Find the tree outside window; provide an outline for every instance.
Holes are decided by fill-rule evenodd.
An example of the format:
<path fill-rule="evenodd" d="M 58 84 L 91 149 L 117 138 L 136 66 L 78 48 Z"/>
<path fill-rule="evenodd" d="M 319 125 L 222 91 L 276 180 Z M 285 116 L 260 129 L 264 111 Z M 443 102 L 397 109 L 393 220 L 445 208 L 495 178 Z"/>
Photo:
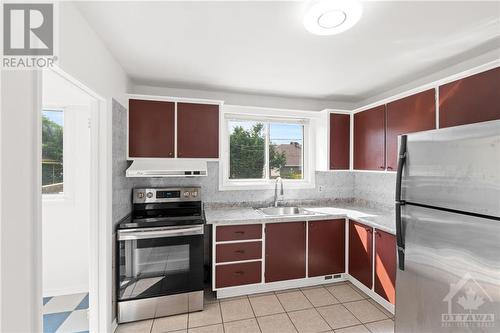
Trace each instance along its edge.
<path fill-rule="evenodd" d="M 42 194 L 58 194 L 63 193 L 64 187 L 63 158 L 63 136 L 64 116 L 63 111 L 57 110 L 43 110 L 42 113 Z"/>

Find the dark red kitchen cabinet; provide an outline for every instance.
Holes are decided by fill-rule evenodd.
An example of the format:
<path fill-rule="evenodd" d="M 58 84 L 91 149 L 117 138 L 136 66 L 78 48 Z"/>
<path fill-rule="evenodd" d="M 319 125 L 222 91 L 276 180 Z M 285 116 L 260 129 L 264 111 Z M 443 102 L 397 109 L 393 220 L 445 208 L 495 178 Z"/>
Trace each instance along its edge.
<path fill-rule="evenodd" d="M 306 274 L 306 226 L 305 222 L 285 222 L 283 223 L 268 223 L 265 227 L 265 281 L 269 282 L 305 278 Z"/>
<path fill-rule="evenodd" d="M 178 131 L 177 138 L 177 156 L 181 158 L 219 158 L 219 105 L 213 105 L 189 103 L 177 103 L 177 127 Z"/>
<path fill-rule="evenodd" d="M 377 107 L 364 111 L 356 113 L 354 116 L 354 169 L 363 170 L 385 170 L 385 104 Z"/>
<path fill-rule="evenodd" d="M 262 279 L 262 272 L 261 274 L 262 265 L 261 261 L 257 261 L 259 262 L 242 263 L 222 265 L 217 265 L 215 268 L 215 282 L 216 288 L 222 288 L 241 285 L 260 283 Z"/>
<path fill-rule="evenodd" d="M 310 277 L 327 275 L 341 273 L 345 272 L 345 219 L 335 219 L 337 220 L 313 221 L 309 222 L 308 227 L 308 276 Z"/>
<path fill-rule="evenodd" d="M 386 109 L 387 122 L 386 129 L 387 170 L 396 170 L 398 161 L 397 157 L 398 153 L 398 135 L 406 134 L 420 131 L 436 129 L 436 112 L 435 89 L 431 89 L 426 91 L 391 102 L 387 104 Z"/>
<path fill-rule="evenodd" d="M 500 119 L 500 66 L 493 69 L 474 75 L 443 85 L 439 87 L 439 127 L 441 128 L 467 124 Z"/>
<path fill-rule="evenodd" d="M 349 169 L 350 145 L 350 115 L 346 114 L 336 114 L 332 113 L 330 116 L 330 146 L 329 150 L 330 156 L 330 170 L 344 170 Z"/>
<path fill-rule="evenodd" d="M 367 287 L 371 289 L 372 287 L 372 248 L 373 228 L 351 220 L 349 224 L 349 274 L 365 285 Z"/>
<path fill-rule="evenodd" d="M 165 158 L 174 157 L 175 127 L 175 103 L 171 102 L 129 99 L 129 118 L 128 122 L 129 130 L 129 157 L 160 157 Z"/>
<path fill-rule="evenodd" d="M 396 269 L 396 239 L 394 235 L 376 229 L 375 234 L 375 283 L 374 288 L 375 292 L 391 303 L 395 305 L 395 291 Z"/>

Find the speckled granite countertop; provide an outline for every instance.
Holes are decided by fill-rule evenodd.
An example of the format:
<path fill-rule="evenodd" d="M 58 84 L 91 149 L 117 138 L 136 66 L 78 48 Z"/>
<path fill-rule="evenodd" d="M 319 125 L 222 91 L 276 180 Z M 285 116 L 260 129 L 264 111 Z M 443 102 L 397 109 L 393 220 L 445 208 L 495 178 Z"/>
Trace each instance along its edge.
<path fill-rule="evenodd" d="M 304 205 L 300 207 L 317 214 L 313 215 L 289 216 L 267 216 L 255 209 L 250 207 L 233 207 L 229 208 L 219 207 L 209 207 L 205 209 L 206 224 L 233 224 L 256 223 L 307 221 L 342 218 L 348 218 L 393 234 L 396 234 L 395 223 L 395 216 L 393 211 L 384 211 L 353 204 L 345 204 L 339 204 L 323 206 Z"/>

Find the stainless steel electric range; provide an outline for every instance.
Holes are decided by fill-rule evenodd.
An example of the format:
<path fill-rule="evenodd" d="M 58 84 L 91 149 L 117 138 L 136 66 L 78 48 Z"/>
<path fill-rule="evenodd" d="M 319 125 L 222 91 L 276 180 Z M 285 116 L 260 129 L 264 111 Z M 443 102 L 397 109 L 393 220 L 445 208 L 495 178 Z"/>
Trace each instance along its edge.
<path fill-rule="evenodd" d="M 118 271 L 117 284 L 118 322 L 120 323 L 202 310 L 203 306 L 204 269 L 203 264 L 204 251 L 203 247 L 204 221 L 200 188 L 137 188 L 133 190 L 133 210 L 131 216 L 120 223 L 117 232 L 117 262 Z"/>

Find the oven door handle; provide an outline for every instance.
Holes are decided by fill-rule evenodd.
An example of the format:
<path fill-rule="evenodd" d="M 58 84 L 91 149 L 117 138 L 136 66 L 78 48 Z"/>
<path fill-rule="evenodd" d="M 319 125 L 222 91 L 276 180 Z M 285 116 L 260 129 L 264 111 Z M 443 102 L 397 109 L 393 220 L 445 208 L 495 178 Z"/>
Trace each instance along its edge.
<path fill-rule="evenodd" d="M 198 235 L 202 235 L 204 232 L 203 224 L 198 226 L 187 227 L 161 228 L 135 229 L 123 230 L 118 230 L 118 241 L 148 239 L 170 237 L 185 236 Z"/>

